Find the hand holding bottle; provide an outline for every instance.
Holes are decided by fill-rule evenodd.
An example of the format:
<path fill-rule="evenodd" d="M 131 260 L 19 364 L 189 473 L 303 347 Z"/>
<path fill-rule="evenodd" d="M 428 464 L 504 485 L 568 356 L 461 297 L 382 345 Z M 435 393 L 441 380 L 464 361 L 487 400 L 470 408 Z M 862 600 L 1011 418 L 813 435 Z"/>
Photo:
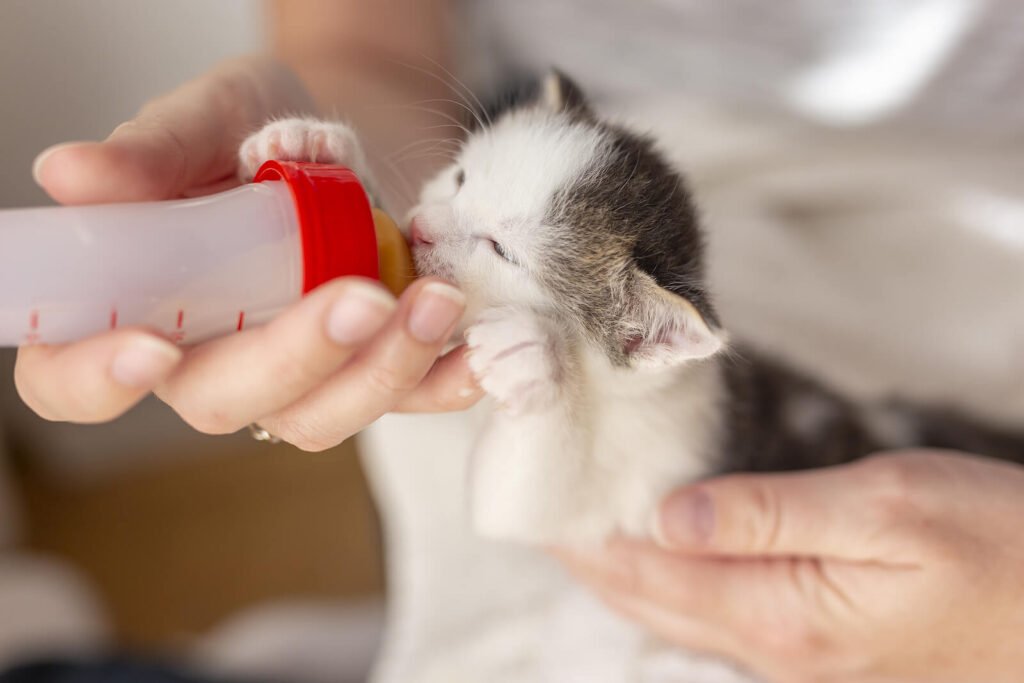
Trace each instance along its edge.
<path fill-rule="evenodd" d="M 324 284 L 265 326 L 182 349 L 160 336 L 138 329 L 117 329 L 70 345 L 22 347 L 16 367 L 16 383 L 25 402 L 44 418 L 77 422 L 102 422 L 118 416 L 152 390 L 190 424 L 204 433 L 228 433 L 255 422 L 301 448 L 317 450 L 332 446 L 390 410 L 440 410 L 465 408 L 480 397 L 460 347 L 437 359 L 463 311 L 462 293 L 445 283 L 428 279 L 414 283 L 397 301 L 380 285 L 361 278 L 345 278 Z M 105 142 L 64 144 L 44 152 L 36 164 L 36 179 L 59 203 L 74 204 L 146 201 L 195 196 L 234 185 L 237 146 L 244 135 L 278 114 L 311 109 L 310 99 L 291 71 L 271 59 L 249 58 L 230 62 L 144 107 L 136 119 L 119 127 Z"/>

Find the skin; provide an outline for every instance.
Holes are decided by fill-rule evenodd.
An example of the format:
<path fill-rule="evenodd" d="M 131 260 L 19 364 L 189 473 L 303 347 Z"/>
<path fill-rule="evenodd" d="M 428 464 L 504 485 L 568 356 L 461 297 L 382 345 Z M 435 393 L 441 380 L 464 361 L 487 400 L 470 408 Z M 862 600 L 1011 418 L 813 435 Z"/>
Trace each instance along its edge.
<path fill-rule="evenodd" d="M 1024 514 L 1024 467 L 951 452 L 914 452 L 887 453 L 845 466 L 801 473 L 725 476 L 679 490 L 666 500 L 660 512 L 658 543 L 618 540 L 595 552 L 556 551 L 568 568 L 616 609 L 671 643 L 724 656 L 774 683 L 1007 683 L 1020 680 L 1024 667 L 1024 551 L 1019 524 Z"/>
<path fill-rule="evenodd" d="M 231 433 L 254 421 L 301 449 L 320 450 L 336 445 L 388 411 L 459 411 L 476 402 L 481 394 L 465 361 L 464 346 L 441 355 L 465 305 L 458 291 L 429 278 L 416 282 L 397 301 L 372 282 L 346 277 L 320 287 L 267 326 L 183 349 L 148 331 L 127 328 L 66 345 L 20 348 L 14 378 L 23 401 L 45 419 L 83 423 L 105 422 L 119 416 L 152 391 L 197 429 L 210 434 Z M 447 137 L 451 131 L 437 127 L 439 114 L 419 110 L 418 101 L 451 98 L 450 87 L 403 64 L 427 62 L 437 72 L 447 62 L 446 1 L 407 0 L 388 4 L 332 0 L 282 1 L 272 4 L 275 57 L 249 57 L 230 61 L 144 106 L 136 117 L 116 128 L 105 141 L 61 144 L 41 154 L 33 170 L 40 185 L 60 204 L 82 204 L 170 199 L 222 190 L 234 185 L 239 141 L 273 117 L 301 112 L 342 111 L 364 135 L 371 161 L 385 159 L 416 138 Z M 416 186 L 437 160 L 422 158 L 404 165 L 380 162 L 375 170 L 383 187 Z M 384 199 L 398 212 L 413 198 L 399 191 Z M 429 105 L 445 115 L 452 102 Z"/>

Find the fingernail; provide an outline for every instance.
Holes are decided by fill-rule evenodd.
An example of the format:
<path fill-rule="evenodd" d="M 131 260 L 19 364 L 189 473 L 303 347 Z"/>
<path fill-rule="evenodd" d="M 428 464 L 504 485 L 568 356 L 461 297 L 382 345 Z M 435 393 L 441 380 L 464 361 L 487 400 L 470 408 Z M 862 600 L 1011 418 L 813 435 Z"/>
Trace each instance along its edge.
<path fill-rule="evenodd" d="M 435 282 L 426 285 L 418 294 L 408 320 L 408 328 L 411 336 L 424 343 L 436 343 L 442 340 L 448 331 L 462 315 L 465 305 L 465 297 L 458 289 L 445 283 Z"/>
<path fill-rule="evenodd" d="M 395 309 L 397 304 L 393 297 L 379 287 L 364 282 L 354 281 L 347 285 L 340 297 L 334 304 L 328 316 L 326 330 L 328 337 L 339 345 L 348 346 L 357 344 L 367 340 L 380 330 Z"/>
<path fill-rule="evenodd" d="M 152 337 L 137 337 L 131 345 L 121 350 L 114 358 L 110 371 L 114 381 L 123 386 L 133 389 L 150 389 L 162 380 L 181 358 L 182 352 L 171 343 Z"/>
<path fill-rule="evenodd" d="M 41 178 L 41 170 L 46 160 L 50 157 L 57 151 L 61 149 L 77 143 L 66 143 L 68 142 L 54 145 L 42 151 L 36 158 L 33 163 L 32 172 L 33 178 L 37 185 L 42 185 Z"/>
<path fill-rule="evenodd" d="M 653 535 L 656 542 L 666 548 L 702 546 L 708 542 L 714 530 L 715 522 L 715 514 L 712 498 L 705 492 L 699 489 L 678 492 L 671 495 L 662 505 L 656 520 Z"/>

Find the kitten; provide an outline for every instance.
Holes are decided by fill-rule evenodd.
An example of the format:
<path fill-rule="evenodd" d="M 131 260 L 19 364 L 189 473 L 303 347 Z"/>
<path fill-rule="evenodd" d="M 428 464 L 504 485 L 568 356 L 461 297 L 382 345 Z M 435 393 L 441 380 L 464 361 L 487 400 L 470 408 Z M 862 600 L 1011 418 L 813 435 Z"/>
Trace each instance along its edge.
<path fill-rule="evenodd" d="M 674 486 L 720 472 L 792 469 L 840 463 L 881 449 L 915 445 L 966 449 L 997 457 L 1024 460 L 1024 438 L 990 433 L 948 415 L 915 412 L 899 406 L 854 406 L 812 381 L 743 348 L 730 348 L 705 283 L 701 226 L 682 177 L 664 161 L 651 140 L 597 118 L 577 86 L 560 73 L 551 74 L 534 100 L 510 109 L 466 140 L 456 160 L 425 186 L 407 224 L 418 272 L 453 281 L 466 293 L 469 305 L 464 322 L 472 369 L 497 404 L 473 451 L 469 492 L 474 523 L 484 535 L 529 542 L 593 543 L 617 532 L 648 536 L 658 501 Z M 242 170 L 250 174 L 264 158 L 283 157 L 346 163 L 365 175 L 365 163 L 354 133 L 343 125 L 290 119 L 272 124 L 242 145 Z"/>

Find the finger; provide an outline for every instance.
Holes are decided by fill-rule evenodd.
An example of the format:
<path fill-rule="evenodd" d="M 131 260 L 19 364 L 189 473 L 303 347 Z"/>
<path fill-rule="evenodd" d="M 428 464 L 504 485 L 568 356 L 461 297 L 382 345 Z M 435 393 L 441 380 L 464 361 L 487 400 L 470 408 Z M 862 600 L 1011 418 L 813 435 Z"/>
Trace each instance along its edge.
<path fill-rule="evenodd" d="M 619 613 L 668 642 L 694 652 L 723 657 L 736 661 L 745 661 L 751 655 L 749 644 L 717 626 L 687 616 L 667 608 L 663 604 L 617 591 L 598 589 L 596 593 L 600 599 Z"/>
<path fill-rule="evenodd" d="M 34 173 L 38 183 L 58 202 L 69 204 L 156 200 L 180 197 L 193 187 L 208 185 L 233 177 L 237 163 L 235 154 L 242 138 L 270 118 L 286 111 L 301 111 L 311 106 L 298 81 L 287 69 L 270 60 L 249 58 L 229 62 L 209 73 L 146 105 L 135 118 L 119 127 L 104 142 L 61 144 L 43 152 L 35 162 Z"/>
<path fill-rule="evenodd" d="M 460 345 L 437 360 L 424 379 L 412 392 L 401 398 L 395 408 L 396 412 L 444 412 L 464 410 L 478 402 L 483 397 L 484 392 L 477 382 L 467 361 L 468 346 Z"/>
<path fill-rule="evenodd" d="M 664 501 L 659 511 L 653 536 L 665 547 L 688 552 L 738 556 L 807 556 L 855 561 L 898 562 L 906 555 L 898 539 L 884 529 L 875 498 L 880 492 L 877 479 L 863 463 L 797 473 L 724 476 L 676 491 Z"/>
<path fill-rule="evenodd" d="M 615 539 L 605 547 L 597 549 L 554 549 L 554 553 L 573 574 L 596 590 L 605 593 L 612 593 L 638 600 L 655 600 L 671 610 L 698 618 L 710 619 L 716 623 L 723 622 L 725 603 L 722 596 L 733 576 L 726 571 L 728 561 L 706 558 L 692 558 L 677 556 L 649 544 Z"/>
<path fill-rule="evenodd" d="M 847 619 L 856 611 L 855 602 L 843 584 L 836 581 L 830 566 L 812 560 L 787 558 L 763 560 L 742 560 L 681 556 L 642 542 L 615 539 L 604 550 L 584 552 L 560 550 L 556 552 L 573 574 L 602 594 L 612 594 L 635 601 L 656 604 L 668 612 L 711 627 L 715 632 L 735 634 L 741 641 L 771 649 L 788 647 L 790 643 L 807 644 L 815 639 L 821 623 L 837 623 L 837 619 Z"/>
<path fill-rule="evenodd" d="M 140 330 L 124 329 L 68 345 L 23 347 L 19 349 L 15 370 L 15 382 L 19 393 L 27 405 L 46 420 L 96 423 L 110 420 L 122 414 L 148 394 L 150 390 L 171 373 L 181 359 L 181 351 L 170 342 Z"/>
<path fill-rule="evenodd" d="M 437 280 L 425 279 L 413 284 L 402 296 L 398 311 L 389 325 L 344 368 L 323 385 L 280 412 L 260 418 L 258 423 L 272 433 L 304 450 L 317 451 L 336 445 L 395 407 L 402 398 L 412 392 L 428 373 L 464 312 L 466 299 L 456 288 Z"/>
<path fill-rule="evenodd" d="M 395 299 L 379 284 L 359 278 L 342 278 L 320 287 L 267 325 L 199 345 L 192 350 L 172 377 L 157 389 L 158 396 L 172 407 L 187 422 L 200 431 L 217 434 L 234 432 L 261 417 L 279 410 L 299 399 L 331 376 L 386 324 L 397 308 Z"/>

